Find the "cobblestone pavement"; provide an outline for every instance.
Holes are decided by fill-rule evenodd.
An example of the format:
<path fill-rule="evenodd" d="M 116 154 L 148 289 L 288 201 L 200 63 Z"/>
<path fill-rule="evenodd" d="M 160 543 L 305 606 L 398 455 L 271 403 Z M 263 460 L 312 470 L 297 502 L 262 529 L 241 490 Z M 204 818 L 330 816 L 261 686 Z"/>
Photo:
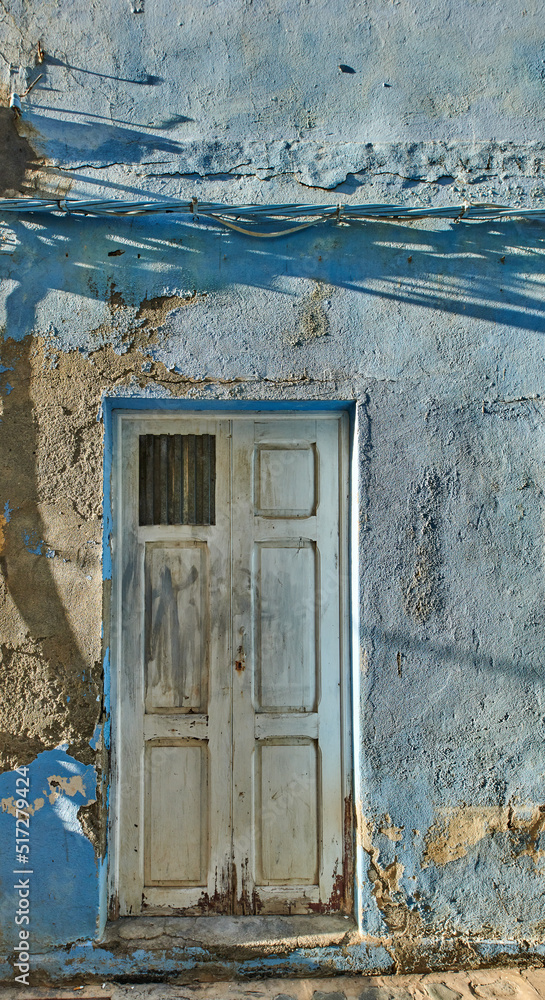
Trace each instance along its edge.
<path fill-rule="evenodd" d="M 0 987 L 0 1000 L 107 1000 L 471 1000 L 545 1000 L 545 968 L 517 968 L 474 971 L 467 971 L 400 976 L 347 976 L 324 979 L 272 979 L 237 982 L 194 982 L 190 984 L 159 983 L 121 984 L 108 981 L 80 987 L 44 988 Z"/>

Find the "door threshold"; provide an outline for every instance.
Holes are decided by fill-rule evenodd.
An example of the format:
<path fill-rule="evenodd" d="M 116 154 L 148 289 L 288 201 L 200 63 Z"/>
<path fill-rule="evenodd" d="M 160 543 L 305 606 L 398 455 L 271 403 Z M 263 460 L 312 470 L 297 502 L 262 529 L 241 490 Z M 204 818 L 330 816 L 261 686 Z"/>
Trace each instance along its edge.
<path fill-rule="evenodd" d="M 276 916 L 215 916 L 193 917 L 159 916 L 147 917 L 123 917 L 108 923 L 98 945 L 126 950 L 135 948 L 162 949 L 166 947 L 200 947 L 209 950 L 231 948 L 248 952 L 261 952 L 271 949 L 277 954 L 298 948 L 321 947 L 353 943 L 360 940 L 355 919 L 351 916 L 339 915 L 310 915 Z"/>

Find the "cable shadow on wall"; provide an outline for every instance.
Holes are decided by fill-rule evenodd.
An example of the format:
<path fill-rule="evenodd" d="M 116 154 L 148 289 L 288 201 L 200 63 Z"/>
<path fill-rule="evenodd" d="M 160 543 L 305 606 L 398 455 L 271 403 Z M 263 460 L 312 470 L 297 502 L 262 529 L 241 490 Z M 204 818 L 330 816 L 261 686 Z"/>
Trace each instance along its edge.
<path fill-rule="evenodd" d="M 235 234 L 203 219 L 196 222 L 189 216 L 165 215 L 110 219 L 35 215 L 6 217 L 6 225 L 18 242 L 15 253 L 0 259 L 0 271 L 19 287 L 30 272 L 33 281 L 9 292 L 5 335 L 19 338 L 35 327 L 35 309 L 53 290 L 68 295 L 70 299 L 107 300 L 113 284 L 125 302 L 139 304 L 143 298 L 161 294 L 166 285 L 209 292 L 224 292 L 235 284 L 278 291 L 281 280 L 303 278 L 385 302 L 400 303 L 519 329 L 543 332 L 545 316 L 545 298 L 542 291 L 545 268 L 545 225 L 532 219 L 479 223 L 369 222 L 338 226 L 330 222 L 291 236 L 267 240 Z M 66 316 L 69 321 L 71 305 L 66 301 Z"/>

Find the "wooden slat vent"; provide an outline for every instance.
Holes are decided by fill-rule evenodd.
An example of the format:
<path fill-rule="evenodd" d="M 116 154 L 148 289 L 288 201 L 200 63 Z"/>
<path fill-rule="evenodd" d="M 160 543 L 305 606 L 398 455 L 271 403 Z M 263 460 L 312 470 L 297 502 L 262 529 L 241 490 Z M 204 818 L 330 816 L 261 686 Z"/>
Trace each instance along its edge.
<path fill-rule="evenodd" d="M 200 525 L 215 524 L 215 435 L 147 434 L 139 437 L 139 525 L 168 524 L 191 524 Z"/>

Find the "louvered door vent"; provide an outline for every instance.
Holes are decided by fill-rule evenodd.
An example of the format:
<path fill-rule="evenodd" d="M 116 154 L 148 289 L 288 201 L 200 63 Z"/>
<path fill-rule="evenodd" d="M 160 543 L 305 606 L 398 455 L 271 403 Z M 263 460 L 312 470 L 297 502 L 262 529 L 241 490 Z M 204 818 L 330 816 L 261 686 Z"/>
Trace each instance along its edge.
<path fill-rule="evenodd" d="M 147 434 L 139 437 L 139 525 L 168 524 L 191 524 L 200 525 L 215 524 L 215 435 Z"/>

